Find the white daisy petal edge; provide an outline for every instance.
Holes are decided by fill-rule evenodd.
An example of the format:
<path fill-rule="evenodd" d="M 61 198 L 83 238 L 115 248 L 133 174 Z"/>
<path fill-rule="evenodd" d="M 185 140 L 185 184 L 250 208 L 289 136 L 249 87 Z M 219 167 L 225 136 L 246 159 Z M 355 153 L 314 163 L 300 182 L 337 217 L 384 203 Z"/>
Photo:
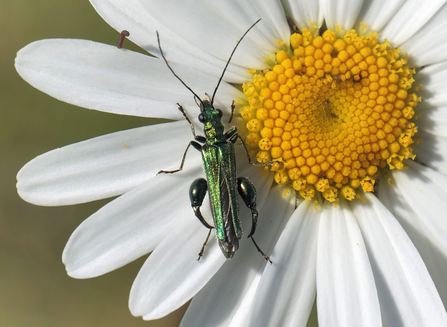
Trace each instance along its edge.
<path fill-rule="evenodd" d="M 162 60 L 112 46 L 85 40 L 52 39 L 33 42 L 18 52 L 15 65 L 21 77 L 33 86 L 59 100 L 82 107 L 111 113 L 147 117 L 174 119 L 181 119 L 182 115 L 177 109 L 176 102 L 196 107 L 193 96 L 172 74 Z M 171 66 L 196 93 L 202 95 L 206 92 L 210 92 L 210 85 L 217 85 L 217 78 L 180 64 L 172 63 Z M 222 83 L 219 89 L 219 95 L 215 105 L 228 108 L 233 99 L 242 97 L 242 93 L 232 86 L 226 83 Z"/>
<path fill-rule="evenodd" d="M 262 23 L 258 23 L 257 27 L 266 43 L 271 43 L 270 47 L 278 52 L 276 40 L 277 39 L 284 41 L 286 46 L 289 46 L 290 36 L 290 29 L 284 10 L 283 5 L 280 0 L 265 1 L 263 0 L 254 0 L 250 1 L 242 0 L 236 0 L 241 9 L 246 13 L 250 20 L 254 22 L 260 18 Z M 253 39 L 257 32 L 255 31 L 252 36 Z"/>
<path fill-rule="evenodd" d="M 250 326 L 306 326 L 316 295 L 316 254 L 320 210 L 314 210 L 311 201 L 304 201 L 295 211 L 285 227 L 272 253 L 274 265 L 267 265 L 261 277 L 250 317 Z"/>
<path fill-rule="evenodd" d="M 63 252 L 63 261 L 70 276 L 77 278 L 89 278 L 101 275 L 123 266 L 152 251 L 170 232 L 177 225 L 190 213 L 190 204 L 188 196 L 189 182 L 200 174 L 199 163 L 196 159 L 194 169 L 186 168 L 181 174 L 169 175 L 159 175 L 146 182 L 107 204 L 83 222 L 72 234 Z M 171 205 L 174 197 L 176 205 Z M 170 194 L 171 198 L 165 195 Z"/>
<path fill-rule="evenodd" d="M 256 291 L 261 277 L 261 272 L 258 271 L 257 275 L 256 275 L 247 291 L 245 292 L 244 297 L 241 302 L 237 310 L 228 326 L 248 326 L 249 324 L 248 317 L 247 313 L 251 310 L 256 295 Z M 181 324 L 180 327 L 184 327 Z"/>
<path fill-rule="evenodd" d="M 410 67 L 420 67 L 437 63 L 447 59 L 447 36 L 444 32 L 447 27 L 447 4 L 443 5 L 432 18 L 409 39 L 400 46 L 403 52 L 409 53 L 408 62 Z"/>
<path fill-rule="evenodd" d="M 226 61 L 237 42 L 249 27 L 260 18 L 264 18 L 266 22 L 262 21 L 250 31 L 241 43 L 232 60 L 233 64 L 250 69 L 254 68 L 262 70 L 267 67 L 264 59 L 268 54 L 274 58 L 274 54 L 279 48 L 274 39 L 280 39 L 288 43 L 290 34 L 285 16 L 279 9 L 279 0 L 273 0 L 259 7 L 257 12 L 249 8 L 251 2 L 247 5 L 242 2 L 228 4 L 224 2 L 205 2 L 198 0 L 177 1 L 167 0 L 163 1 L 151 0 L 141 0 L 142 5 L 150 12 L 159 19 L 162 24 L 175 33 L 203 51 L 209 52 L 222 60 Z M 267 23 L 271 21 L 269 10 L 273 12 L 279 21 L 271 25 Z M 280 27 L 280 30 L 275 30 L 273 26 Z M 206 45 L 202 40 L 207 39 Z"/>
<path fill-rule="evenodd" d="M 401 6 L 405 0 L 376 0 L 374 1 L 365 1 L 357 19 L 356 27 L 359 32 L 365 34 L 371 31 L 378 31 L 382 29 L 385 25 L 394 15 Z M 360 23 L 364 23 L 369 28 L 366 30 L 362 30 L 362 27 Z"/>
<path fill-rule="evenodd" d="M 155 32 L 159 27 L 153 17 L 145 9 L 138 0 L 90 0 L 91 5 L 108 24 L 118 32 L 125 30 L 129 31 L 130 35 L 126 38 L 145 50 L 158 56 L 159 54 Z M 167 43 L 166 48 L 175 51 L 176 47 L 171 47 L 173 46 Z"/>
<path fill-rule="evenodd" d="M 257 273 L 248 289 L 245 293 L 240 305 L 236 309 L 235 313 L 228 326 L 250 326 L 250 314 L 252 310 L 257 293 L 258 286 L 261 278 L 264 272 L 262 270 L 258 270 Z M 285 196 L 289 199 L 291 208 L 295 208 L 296 204 L 296 199 L 289 193 Z M 287 215 L 281 224 L 282 228 L 278 231 L 282 232 L 283 228 L 288 221 L 290 215 Z M 275 246 L 280 235 L 275 235 Z M 284 198 L 284 192 L 282 190 L 281 192 Z M 264 265 L 265 268 L 270 265 Z"/>
<path fill-rule="evenodd" d="M 421 113 L 421 118 L 417 120 L 417 125 L 420 131 L 433 135 L 433 137 L 437 139 L 438 137 L 447 138 L 447 106 L 442 107 L 438 106 L 427 110 L 423 110 L 422 115 Z M 423 139 L 423 143 L 427 143 L 426 140 Z M 419 135 L 415 136 L 419 138 Z M 434 146 L 436 143 L 434 141 Z"/>
<path fill-rule="evenodd" d="M 128 30 L 130 34 L 129 39 L 150 53 L 159 56 L 160 52 L 157 44 L 156 31 L 160 32 L 160 36 L 163 46 L 163 51 L 168 57 L 170 61 L 179 62 L 186 66 L 195 68 L 217 78 L 221 75 L 221 72 L 226 60 L 219 59 L 214 54 L 210 54 L 196 47 L 164 26 L 151 15 L 151 11 L 147 11 L 138 0 L 89 0 L 100 16 L 119 32 L 123 30 Z M 225 80 L 237 83 L 241 83 L 247 80 L 246 69 L 230 64 L 227 72 L 225 76 Z"/>
<path fill-rule="evenodd" d="M 447 170 L 447 138 L 432 135 L 424 131 L 420 131 L 416 134 L 418 138 L 422 138 L 423 141 L 419 144 L 412 144 L 414 151 L 417 155 L 417 160 L 425 165 L 434 169 L 441 173 L 445 173 Z M 428 143 L 431 146 L 427 146 Z"/>
<path fill-rule="evenodd" d="M 323 14 L 321 8 L 319 4 L 319 0 L 283 0 L 284 7 L 289 13 L 295 24 L 301 29 L 306 28 L 311 29 L 313 28 L 312 24 L 314 24 L 319 28 L 323 25 L 324 19 Z"/>
<path fill-rule="evenodd" d="M 368 193 L 364 195 L 368 202 L 363 204 L 351 203 L 351 208 L 359 223 L 366 246 L 373 271 L 381 306 L 383 322 L 385 326 L 401 327 L 410 326 L 447 326 L 447 316 L 436 288 L 419 254 L 403 228 L 399 224 L 393 216 L 374 195 Z"/>
<path fill-rule="evenodd" d="M 447 303 L 447 285 L 446 281 L 447 261 L 447 253 L 436 240 L 426 226 L 424 221 L 418 217 L 414 210 L 408 204 L 401 192 L 395 185 L 391 185 L 387 183 L 379 183 L 378 194 L 379 199 L 390 211 L 403 227 L 420 254 L 426 266 L 444 303 Z"/>
<path fill-rule="evenodd" d="M 256 250 L 251 241 L 243 237 L 239 249 L 234 258 L 226 264 L 194 298 L 189 307 L 182 321 L 182 326 L 230 326 L 233 319 L 243 302 L 253 283 L 262 272 L 267 264 L 263 257 Z M 269 194 L 264 205 L 259 206 L 260 213 L 255 238 L 264 252 L 270 253 L 284 226 L 294 209 L 295 202 L 290 193 L 284 198 L 284 187 L 276 186 L 271 189 L 267 187 L 260 191 Z M 248 235 L 250 224 L 249 216 L 245 218 L 244 235 Z M 229 276 L 240 276 L 240 278 L 229 278 Z M 241 210 L 246 211 L 242 205 Z"/>
<path fill-rule="evenodd" d="M 153 125 L 109 134 L 53 150 L 37 157 L 26 164 L 19 172 L 17 176 L 17 186 L 19 195 L 30 203 L 49 206 L 66 205 L 89 202 L 122 194 L 136 187 L 156 175 L 159 170 L 177 168 L 181 160 L 182 155 L 191 137 L 190 125 L 183 121 L 170 123 Z"/>
<path fill-rule="evenodd" d="M 446 276 L 444 268 L 447 266 L 446 235 L 444 231 L 447 227 L 442 215 L 445 210 L 445 200 L 447 197 L 447 191 L 445 185 L 447 177 L 429 168 L 414 162 L 407 163 L 410 168 L 406 171 L 408 176 L 397 172 L 392 174 L 392 179 L 396 186 L 383 185 L 378 197 L 383 201 L 384 197 L 392 197 L 392 204 L 395 215 L 406 229 L 421 254 L 435 282 L 440 295 L 446 303 L 447 299 L 447 291 Z"/>
<path fill-rule="evenodd" d="M 208 231 L 193 215 L 182 215 L 174 229 L 162 241 L 146 261 L 140 270 L 132 286 L 129 299 L 129 307 L 132 314 L 136 316 L 141 316 L 146 320 L 158 319 L 170 313 L 185 303 L 207 284 L 212 277 L 226 261 L 216 242 L 211 238 L 206 249 L 206 253 L 198 263 L 197 259 L 198 254 L 207 235 Z"/>
<path fill-rule="evenodd" d="M 447 106 L 447 94 L 445 91 L 447 88 L 447 61 L 423 67 L 414 77 L 417 84 L 422 84 L 422 88 L 416 93 L 422 97 L 422 102 L 416 106 L 417 112 L 437 106 Z M 421 114 L 425 114 L 424 112 L 420 112 Z"/>
<path fill-rule="evenodd" d="M 342 30 L 347 31 L 353 28 L 362 7 L 363 0 L 320 0 L 320 6 L 322 11 L 328 28 L 334 31 L 338 30 L 336 29 L 336 23 Z"/>
<path fill-rule="evenodd" d="M 387 40 L 395 47 L 399 46 L 409 39 L 419 31 L 445 3 L 445 0 L 438 0 L 424 1 L 422 6 L 421 0 L 406 0 L 400 8 L 380 32 L 380 37 Z"/>
<path fill-rule="evenodd" d="M 423 222 L 432 235 L 440 244 L 447 253 L 447 221 L 444 217 L 443 213 L 447 212 L 447 176 L 439 173 L 418 163 L 409 161 L 405 163 L 409 168 L 405 172 L 399 171 L 392 174 L 394 181 L 408 204 Z"/>
<path fill-rule="evenodd" d="M 320 219 L 317 252 L 317 295 L 318 317 L 319 326 L 324 327 L 343 326 L 351 326 L 374 327 L 382 325 L 380 309 L 376 287 L 371 266 L 359 226 L 356 219 L 345 200 L 340 200 L 338 207 L 334 209 L 334 204 L 329 202 L 324 204 Z"/>

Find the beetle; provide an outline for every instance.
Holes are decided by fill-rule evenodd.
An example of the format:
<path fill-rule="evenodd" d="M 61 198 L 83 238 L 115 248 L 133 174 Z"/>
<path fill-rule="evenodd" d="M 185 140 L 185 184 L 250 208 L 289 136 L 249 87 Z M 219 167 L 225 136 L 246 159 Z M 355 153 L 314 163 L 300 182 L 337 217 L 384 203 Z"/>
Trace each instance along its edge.
<path fill-rule="evenodd" d="M 257 224 L 258 212 L 256 204 L 256 190 L 253 184 L 246 178 L 236 176 L 235 142 L 240 139 L 250 164 L 258 166 L 267 166 L 276 162 L 260 163 L 254 163 L 251 159 L 244 141 L 234 126 L 225 133 L 221 119 L 223 115 L 222 111 L 214 107 L 213 103 L 217 90 L 234 53 L 240 43 L 245 36 L 260 20 L 259 18 L 242 36 L 233 50 L 219 79 L 212 97 L 203 100 L 187 85 L 176 74 L 170 66 L 162 51 L 159 35 L 157 31 L 158 46 L 162 57 L 168 67 L 177 79 L 193 94 L 200 109 L 199 120 L 202 124 L 205 136 L 196 135 L 194 125 L 181 104 L 177 104 L 179 110 L 189 124 L 194 138 L 186 148 L 179 168 L 171 171 L 162 170 L 157 173 L 172 174 L 182 170 L 190 146 L 201 152 L 206 179 L 202 178 L 196 179 L 191 185 L 189 193 L 192 209 L 199 220 L 209 231 L 206 239 L 198 256 L 198 261 L 202 257 L 212 229 L 216 228 L 216 237 L 221 250 L 226 258 L 232 258 L 237 250 L 243 233 L 239 216 L 238 192 L 246 206 L 251 210 L 252 220 L 252 227 L 248 236 L 253 242 L 256 248 L 268 262 L 272 263 L 270 259 L 259 247 L 253 238 Z M 207 193 L 209 194 L 214 225 L 213 227 L 205 220 L 201 212 L 200 208 Z M 231 114 L 229 123 L 231 123 L 235 107 L 234 100 L 231 106 Z"/>

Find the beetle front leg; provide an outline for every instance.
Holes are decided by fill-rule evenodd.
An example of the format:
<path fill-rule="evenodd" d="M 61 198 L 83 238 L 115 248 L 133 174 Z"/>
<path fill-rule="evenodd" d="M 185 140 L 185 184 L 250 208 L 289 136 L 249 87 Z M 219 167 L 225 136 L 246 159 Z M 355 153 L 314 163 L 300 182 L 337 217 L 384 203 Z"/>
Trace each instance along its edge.
<path fill-rule="evenodd" d="M 204 136 L 196 135 L 194 125 L 183 107 L 183 106 L 178 103 L 177 103 L 179 111 L 181 112 L 185 119 L 189 124 L 193 135 L 195 140 L 196 140 L 203 143 L 207 140 L 206 139 Z"/>
<path fill-rule="evenodd" d="M 240 139 L 242 144 L 249 163 L 250 164 L 254 166 L 268 166 L 272 165 L 276 163 L 281 163 L 278 161 L 272 161 L 265 163 L 263 163 L 253 162 L 251 158 L 245 143 L 242 138 L 237 132 L 236 128 L 234 127 L 231 129 L 226 133 L 225 134 L 230 142 L 234 143 L 239 139 Z"/>
<path fill-rule="evenodd" d="M 201 151 L 201 147 L 203 147 L 198 143 L 194 141 L 191 141 L 186 148 L 179 168 L 175 170 L 169 171 L 164 170 L 160 170 L 157 174 L 157 175 L 162 173 L 166 174 L 170 174 L 178 172 L 182 170 L 187 153 L 188 150 L 191 145 L 196 149 L 199 151 Z"/>
<path fill-rule="evenodd" d="M 255 241 L 253 237 L 256 230 L 257 224 L 258 212 L 256 204 L 256 190 L 254 186 L 248 179 L 242 177 L 238 177 L 236 181 L 238 188 L 238 192 L 246 205 L 250 209 L 252 213 L 252 227 L 249 235 L 248 236 L 252 241 L 256 248 L 263 256 L 265 260 L 271 262 L 270 257 L 265 254 L 259 247 Z"/>

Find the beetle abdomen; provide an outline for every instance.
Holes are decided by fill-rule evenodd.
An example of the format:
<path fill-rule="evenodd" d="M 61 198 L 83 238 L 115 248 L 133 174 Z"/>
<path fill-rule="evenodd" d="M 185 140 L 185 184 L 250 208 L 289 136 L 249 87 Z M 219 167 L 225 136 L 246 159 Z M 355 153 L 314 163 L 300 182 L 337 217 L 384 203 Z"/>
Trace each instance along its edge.
<path fill-rule="evenodd" d="M 224 227 L 225 237 L 223 240 L 219 240 L 219 244 L 224 254 L 227 258 L 231 258 L 239 246 L 239 240 L 235 232 L 233 221 L 233 211 L 231 206 L 229 185 L 228 184 L 223 167 L 220 170 L 220 185 L 221 205 L 222 219 L 224 223 Z"/>

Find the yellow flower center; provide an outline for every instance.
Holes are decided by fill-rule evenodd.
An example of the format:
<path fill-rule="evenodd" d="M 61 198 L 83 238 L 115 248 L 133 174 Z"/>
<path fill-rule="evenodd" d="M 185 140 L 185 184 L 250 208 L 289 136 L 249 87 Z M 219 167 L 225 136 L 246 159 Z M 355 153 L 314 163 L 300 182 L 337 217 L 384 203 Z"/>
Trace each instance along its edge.
<path fill-rule="evenodd" d="M 311 200 L 318 191 L 327 201 L 336 202 L 340 195 L 349 200 L 354 199 L 360 188 L 365 192 L 373 191 L 379 168 L 404 169 L 404 159 L 415 159 L 411 146 L 417 127 L 410 120 L 414 114 L 414 108 L 421 98 L 407 92 L 413 85 L 415 71 L 406 66 L 407 60 L 398 56 L 401 49 L 393 49 L 388 42 L 379 44 L 375 33 L 360 36 L 352 29 L 339 38 L 329 29 L 321 36 L 313 37 L 309 30 L 304 29 L 302 34 L 293 34 L 290 41 L 291 49 L 278 51 L 276 60 L 270 69 L 254 72 L 253 81 L 242 86 L 248 103 L 241 111 L 241 116 L 247 121 L 246 126 L 249 132 L 245 140 L 247 145 L 256 149 L 258 162 L 281 161 L 282 165 L 275 164 L 272 168 L 275 172 L 275 181 L 280 184 L 288 183 L 306 199 Z"/>

